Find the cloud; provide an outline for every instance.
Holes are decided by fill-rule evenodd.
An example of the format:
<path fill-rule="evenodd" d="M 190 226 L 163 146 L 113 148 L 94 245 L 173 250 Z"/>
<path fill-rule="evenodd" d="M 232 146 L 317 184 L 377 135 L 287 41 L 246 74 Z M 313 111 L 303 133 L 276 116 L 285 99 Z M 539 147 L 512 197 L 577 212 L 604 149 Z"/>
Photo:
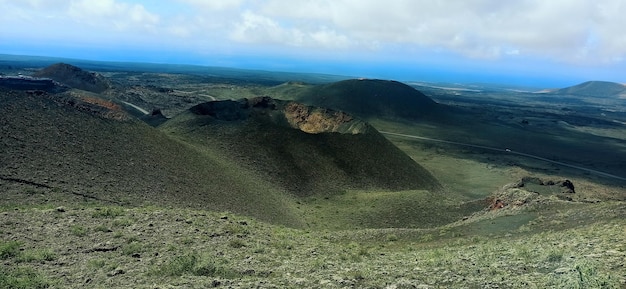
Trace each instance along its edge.
<path fill-rule="evenodd" d="M 514 1 L 482 0 L 447 1 L 439 0 L 295 0 L 225 0 L 215 1 L 193 0 L 164 0 L 160 1 L 134 0 L 0 0 L 4 12 L 0 22 L 0 35 L 30 35 L 34 37 L 72 37 L 73 41 L 95 41 L 99 38 L 124 41 L 134 40 L 139 45 L 144 42 L 154 44 L 184 46 L 189 49 L 208 50 L 223 47 L 234 50 L 257 46 L 290 50 L 309 56 L 313 52 L 330 55 L 334 53 L 375 55 L 392 51 L 399 57 L 411 58 L 416 51 L 445 52 L 473 59 L 489 60 L 533 58 L 580 64 L 608 64 L 623 61 L 626 56 L 626 34 L 622 32 L 626 24 L 626 3 L 621 0 L 518 0 Z"/>
<path fill-rule="evenodd" d="M 583 63 L 599 62 L 623 58 L 626 51 L 626 37 L 622 31 L 626 24 L 626 5 L 622 0 L 586 1 L 553 0 L 549 1 L 537 0 L 504 1 L 496 0 L 437 1 L 425 0 L 337 0 L 287 1 L 272 0 L 262 2 L 248 11 L 237 28 L 237 36 L 233 40 L 260 43 L 269 39 L 275 42 L 282 40 L 285 45 L 293 45 L 291 37 L 281 37 L 287 31 L 296 31 L 302 35 L 312 35 L 319 32 L 321 26 L 339 36 L 346 45 L 338 46 L 351 49 L 379 50 L 387 44 L 392 46 L 405 45 L 437 50 L 443 49 L 474 58 L 498 59 L 504 57 L 533 56 L 557 59 L 564 62 Z M 254 35 L 242 33 L 241 26 L 250 25 L 252 13 L 258 20 L 263 19 L 264 25 L 259 22 L 254 27 Z M 311 38 L 307 45 L 328 47 L 328 42 L 321 38 Z"/>
<path fill-rule="evenodd" d="M 10 1 L 7 0 L 0 2 L 6 13 L 0 20 L 0 33 L 9 35 L 19 38 L 38 40 L 42 42 L 51 41 L 90 44 L 111 41 L 127 41 L 131 39 L 145 39 L 148 35 L 153 34 L 157 31 L 160 23 L 160 17 L 148 11 L 141 4 L 133 4 L 112 0 L 75 0 L 71 1 L 55 0 L 38 0 Z"/>
<path fill-rule="evenodd" d="M 106 29 L 112 29 L 120 31 L 133 30 L 137 32 L 153 31 L 159 23 L 159 16 L 149 12 L 142 5 L 136 4 L 130 4 L 113 0 L 82 0 L 78 1 L 71 1 L 67 10 L 67 15 L 77 22 L 85 25 L 102 27 Z"/>
<path fill-rule="evenodd" d="M 347 37 L 325 27 L 311 27 L 291 26 L 266 16 L 257 14 L 250 11 L 245 11 L 241 16 L 240 20 L 236 23 L 230 37 L 232 40 L 244 43 L 248 43 L 274 45 L 285 45 L 289 47 L 312 48 L 321 48 L 328 49 L 349 47 L 349 41 Z"/>
<path fill-rule="evenodd" d="M 229 9 L 237 9 L 241 7 L 243 0 L 213 0 L 215 1 L 207 0 L 178 0 L 178 1 L 192 6 L 198 9 L 205 11 L 221 11 Z"/>

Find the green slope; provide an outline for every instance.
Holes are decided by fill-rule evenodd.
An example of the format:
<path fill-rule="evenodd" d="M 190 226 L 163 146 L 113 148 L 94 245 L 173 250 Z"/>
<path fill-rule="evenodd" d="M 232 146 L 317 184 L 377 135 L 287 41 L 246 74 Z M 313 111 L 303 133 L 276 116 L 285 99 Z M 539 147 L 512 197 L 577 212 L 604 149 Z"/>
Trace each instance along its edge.
<path fill-rule="evenodd" d="M 3 197 L 2 206 L 109 204 L 128 206 L 143 206 L 152 205 L 169 208 L 194 208 L 220 212 L 228 211 L 281 225 L 327 229 L 403 227 L 424 228 L 454 221 L 481 208 L 459 209 L 459 201 L 447 198 L 434 177 L 367 124 L 340 112 L 316 108 L 308 110 L 290 102 L 262 102 L 262 107 L 240 119 L 226 120 L 189 111 L 154 128 L 128 115 L 119 105 L 84 92 L 73 90 L 58 94 L 2 90 L 0 94 L 0 135 L 0 191 Z M 307 133 L 302 130 L 328 129 L 328 132 Z M 276 110 L 286 104 L 291 104 L 291 111 Z M 333 123 L 334 117 L 341 121 Z"/>
<path fill-rule="evenodd" d="M 1 91 L 0 96 L 0 135 L 0 181 L 5 202 L 24 203 L 38 203 L 57 200 L 66 200 L 106 202 L 134 205 L 159 204 L 169 206 L 186 206 L 221 211 L 227 210 L 256 217 L 263 220 L 289 225 L 299 225 L 287 195 L 270 184 L 231 165 L 204 148 L 199 148 L 173 139 L 140 121 L 122 117 L 115 119 L 97 111 L 103 107 L 89 104 L 68 95 L 36 95 L 12 91 Z"/>
<path fill-rule="evenodd" d="M 255 108 L 249 102 L 257 101 L 253 99 L 240 101 L 214 102 L 203 105 L 199 105 L 161 125 L 160 129 L 169 134 L 227 157 L 232 162 L 261 176 L 298 196 L 326 195 L 349 189 L 403 190 L 414 189 L 439 190 L 441 187 L 434 177 L 370 126 L 362 122 L 354 120 L 337 125 L 331 124 L 332 113 L 324 117 L 316 114 L 316 109 L 305 112 L 311 114 L 291 116 L 284 109 L 294 103 L 269 100 L 271 107 Z M 288 117 L 299 119 L 308 117 L 315 120 L 316 124 L 325 123 L 336 128 L 337 132 L 308 133 L 290 126 Z M 351 133 L 349 129 L 355 129 L 359 133 Z M 304 123 L 303 127 L 311 128 Z"/>

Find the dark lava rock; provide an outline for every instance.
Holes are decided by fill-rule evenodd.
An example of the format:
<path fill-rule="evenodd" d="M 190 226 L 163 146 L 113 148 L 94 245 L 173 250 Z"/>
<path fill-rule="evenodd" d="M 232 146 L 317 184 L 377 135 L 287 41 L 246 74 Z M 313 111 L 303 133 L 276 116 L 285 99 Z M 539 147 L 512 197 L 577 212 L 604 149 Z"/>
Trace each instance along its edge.
<path fill-rule="evenodd" d="M 22 90 L 29 90 L 49 92 L 59 92 L 68 89 L 52 79 L 48 78 L 42 78 L 23 76 L 0 76 L 0 87 L 4 87 L 9 89 Z"/>

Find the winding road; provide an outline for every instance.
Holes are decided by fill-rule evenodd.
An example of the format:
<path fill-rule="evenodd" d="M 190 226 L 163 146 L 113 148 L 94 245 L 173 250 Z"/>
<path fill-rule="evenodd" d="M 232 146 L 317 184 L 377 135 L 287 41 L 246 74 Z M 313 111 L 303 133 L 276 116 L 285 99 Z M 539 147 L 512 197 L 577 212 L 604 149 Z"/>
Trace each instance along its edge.
<path fill-rule="evenodd" d="M 626 178 L 600 171 L 579 166 L 565 163 L 558 161 L 551 160 L 543 157 L 538 156 L 515 151 L 507 148 L 499 148 L 479 145 L 436 139 L 412 135 L 390 132 L 382 131 L 378 131 L 383 134 L 400 137 L 423 140 L 435 142 L 451 144 L 461 146 L 477 148 L 505 153 L 513 154 L 526 157 L 535 159 L 559 165 L 584 171 L 600 176 L 610 178 L 626 181 Z"/>
<path fill-rule="evenodd" d="M 136 105 L 125 101 L 120 101 L 123 103 L 134 108 L 139 111 L 147 115 L 148 114 L 150 113 L 146 110 Z"/>

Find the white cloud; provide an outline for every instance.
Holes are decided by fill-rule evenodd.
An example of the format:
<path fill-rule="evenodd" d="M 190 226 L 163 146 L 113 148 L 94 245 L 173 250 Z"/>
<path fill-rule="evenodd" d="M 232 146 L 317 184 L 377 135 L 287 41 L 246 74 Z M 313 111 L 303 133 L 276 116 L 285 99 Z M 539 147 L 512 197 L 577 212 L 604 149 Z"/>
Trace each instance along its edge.
<path fill-rule="evenodd" d="M 241 16 L 240 20 L 236 23 L 230 36 L 232 40 L 244 43 L 249 43 L 273 45 L 284 45 L 288 47 L 315 48 L 344 48 L 349 47 L 349 41 L 347 37 L 325 27 L 305 27 L 288 25 L 266 16 L 260 15 L 250 11 L 245 11 Z"/>
<path fill-rule="evenodd" d="M 74 0 L 70 1 L 58 0 L 34 0 L 14 1 L 7 0 L 0 1 L 0 5 L 3 9 L 3 15 L 0 19 L 0 35 L 10 35 L 16 38 L 42 42 L 51 41 L 84 44 L 89 45 L 105 43 L 111 41 L 125 42 L 134 39 L 146 39 L 157 31 L 160 24 L 160 17 L 148 11 L 141 4 L 131 4 L 117 0 Z"/>
<path fill-rule="evenodd" d="M 414 45 L 420 47 L 448 50 L 476 58 L 497 58 L 529 55 L 556 59 L 566 62 L 596 62 L 611 59 L 622 59 L 626 51 L 626 34 L 622 32 L 626 24 L 626 4 L 620 0 L 595 1 L 591 0 L 522 0 L 512 1 L 490 0 L 441 1 L 423 0 L 332 0 L 291 1 L 272 0 L 257 3 L 250 12 L 270 25 L 256 25 L 254 30 L 257 36 L 241 34 L 241 25 L 247 25 L 248 18 L 238 27 L 236 40 L 249 42 L 262 42 L 268 39 L 278 42 L 285 31 L 295 30 L 304 35 L 313 35 L 320 32 L 320 27 L 339 35 L 345 45 L 337 46 L 352 49 L 370 49 L 388 45 Z M 307 45 L 327 47 L 328 42 L 321 38 L 311 38 Z M 285 45 L 293 44 L 287 39 L 282 39 Z M 595 39 L 593 46 L 588 42 L 591 37 Z"/>
<path fill-rule="evenodd" d="M 100 37 L 129 39 L 133 38 L 170 45 L 183 45 L 190 48 L 206 49 L 218 45 L 234 48 L 261 45 L 302 51 L 304 56 L 315 50 L 321 53 L 350 52 L 370 54 L 383 53 L 391 47 L 396 51 L 415 51 L 447 51 L 472 58 L 487 59 L 534 57 L 572 63 L 600 64 L 621 61 L 626 57 L 626 35 L 623 31 L 626 26 L 626 2 L 622 0 L 517 0 L 513 1 L 491 0 L 385 0 L 265 0 L 162 0 L 158 2 L 142 0 L 0 0 L 4 15 L 0 19 L 0 35 L 27 35 L 37 33 L 58 37 L 71 36 L 83 42 Z M 166 9 L 173 4 L 176 8 Z"/>
<path fill-rule="evenodd" d="M 195 8 L 205 11 L 220 11 L 230 9 L 236 9 L 241 7 L 243 0 L 177 0 L 180 2 L 185 3 L 194 7 Z"/>
<path fill-rule="evenodd" d="M 136 4 L 130 4 L 113 0 L 80 0 L 76 1 L 72 1 L 68 8 L 67 13 L 74 20 L 84 25 L 104 27 L 105 29 L 112 28 L 119 31 L 132 30 L 137 32 L 154 31 L 159 22 L 159 16 L 149 12 L 142 5 Z"/>

